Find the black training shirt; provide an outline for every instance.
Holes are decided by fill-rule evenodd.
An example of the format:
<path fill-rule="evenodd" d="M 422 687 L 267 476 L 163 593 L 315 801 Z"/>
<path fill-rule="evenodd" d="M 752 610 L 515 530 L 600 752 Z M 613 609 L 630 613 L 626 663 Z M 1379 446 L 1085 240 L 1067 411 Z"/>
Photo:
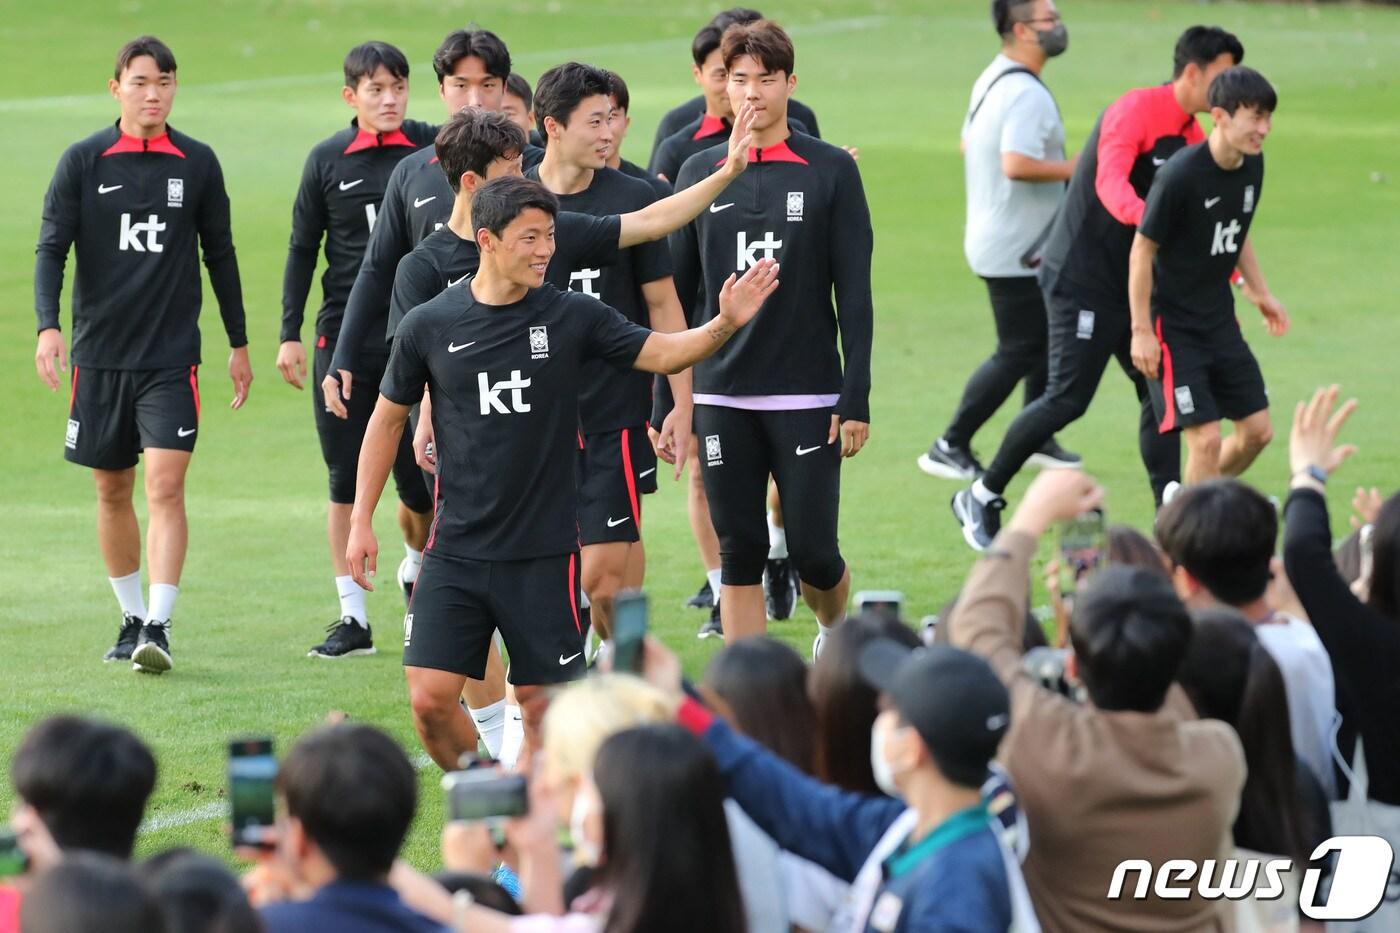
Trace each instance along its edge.
<path fill-rule="evenodd" d="M 172 128 L 158 138 L 142 139 L 125 135 L 114 124 L 69 147 L 61 157 L 44 200 L 35 267 L 35 304 L 38 330 L 59 327 L 64 264 L 71 245 L 77 257 L 72 300 L 73 328 L 71 355 L 74 365 L 135 371 L 198 365 L 201 348 L 198 320 L 202 301 L 199 249 L 208 271 L 231 347 L 247 345 L 241 286 L 231 231 L 229 203 L 219 162 L 208 146 Z"/>
<path fill-rule="evenodd" d="M 652 146 L 653 154 L 659 148 L 662 142 L 679 131 L 687 124 L 704 115 L 706 109 L 704 96 L 697 96 L 665 113 L 658 124 Z M 789 116 L 801 122 L 812 136 L 820 138 L 820 134 L 815 113 L 807 106 L 798 100 L 790 98 L 788 102 L 788 110 Z"/>
<path fill-rule="evenodd" d="M 624 174 L 647 182 L 652 188 L 657 199 L 663 199 L 674 193 L 674 188 L 671 182 L 664 180 L 649 172 L 644 168 L 626 159 L 621 159 L 618 169 Z"/>
<path fill-rule="evenodd" d="M 545 284 L 510 306 L 489 306 L 475 300 L 468 280 L 411 311 L 400 323 L 380 392 L 387 400 L 407 407 L 420 401 L 426 383 L 432 395 L 438 488 L 436 513 L 427 548 L 455 557 L 497 561 L 530 559 L 572 552 L 578 548 L 574 451 L 577 446 L 577 412 L 585 362 L 600 358 L 618 367 L 631 367 L 650 333 L 596 300 Z"/>
<path fill-rule="evenodd" d="M 665 140 L 654 150 L 648 168 L 653 175 L 662 175 L 679 188 L 678 179 L 681 168 L 691 156 L 707 149 L 720 142 L 728 142 L 732 128 L 732 121 L 706 115 L 697 117 Z M 790 114 L 788 121 L 790 132 L 807 134 L 806 125 Z"/>

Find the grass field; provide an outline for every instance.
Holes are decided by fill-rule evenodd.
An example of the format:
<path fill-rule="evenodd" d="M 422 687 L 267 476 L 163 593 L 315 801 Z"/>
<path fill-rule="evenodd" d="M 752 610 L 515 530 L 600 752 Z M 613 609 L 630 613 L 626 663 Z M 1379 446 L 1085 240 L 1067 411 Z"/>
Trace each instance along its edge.
<path fill-rule="evenodd" d="M 303 657 L 336 609 L 324 538 L 325 477 L 312 427 L 311 400 L 282 383 L 273 365 L 291 200 L 306 150 L 350 117 L 338 98 L 340 61 L 347 47 L 372 37 L 399 43 L 414 64 L 412 117 L 441 119 L 428 60 L 440 37 L 474 14 L 463 1 L 70 2 L 10 9 L 0 25 L 12 75 L 0 92 L 0 116 L 8 127 L 0 213 L 0 305 L 8 309 L 0 356 L 0 424 L 0 765 L 32 721 L 55 710 L 90 713 L 130 723 L 159 750 L 161 774 L 142 851 L 183 843 L 219 850 L 224 739 L 235 732 L 272 732 L 282 748 L 334 708 L 385 727 L 416 752 L 399 663 L 400 595 L 391 587 L 370 597 L 380 655 L 332 665 Z M 158 679 L 99 663 L 119 621 L 94 540 L 92 480 L 61 459 L 66 395 L 46 392 L 33 374 L 32 255 L 41 197 L 61 150 L 116 117 L 104 83 L 117 45 L 144 30 L 169 41 L 182 64 L 173 124 L 217 149 L 231 194 L 256 377 L 248 407 L 230 413 L 223 337 L 210 295 L 205 300 L 204 428 L 189 479 L 191 548 L 174 626 L 175 673 Z M 1193 21 L 1218 22 L 1242 36 L 1250 63 L 1275 81 L 1282 101 L 1268 145 L 1269 186 L 1253 233 L 1267 274 L 1293 315 L 1294 333 L 1271 342 L 1249 308 L 1241 315 L 1270 384 L 1281 435 L 1249 477 L 1275 495 L 1286 486 L 1286 426 L 1295 399 L 1332 379 L 1363 400 L 1348 432 L 1362 449 L 1332 493 L 1337 526 L 1352 484 L 1395 486 L 1400 460 L 1396 425 L 1400 214 L 1400 10 L 1349 6 L 1064 1 L 1072 48 L 1046 72 L 1065 117 L 1071 149 L 1081 145 L 1100 109 L 1127 88 L 1167 79 L 1173 38 Z M 913 460 L 948 418 L 967 373 L 991 346 L 985 292 L 962 260 L 962 175 L 956 138 L 970 83 L 996 48 L 981 0 L 768 0 L 764 9 L 790 27 L 798 47 L 799 96 L 818 111 L 827 139 L 858 146 L 876 230 L 873 432 L 870 446 L 845 468 L 841 539 L 858 588 L 904 589 L 912 618 L 934 610 L 955 591 L 971 560 L 946 508 L 954 486 L 919 474 Z M 480 19 L 512 45 L 518 70 L 531 79 L 561 60 L 576 58 L 620 71 L 632 87 L 634 132 L 623 153 L 642 163 L 658 115 L 690 94 L 688 40 L 713 5 L 523 0 Z M 647 537 L 656 628 L 698 674 L 714 647 L 693 638 L 701 616 L 678 607 L 701 579 L 679 486 L 666 485 L 648 504 Z M 1111 374 L 1089 415 L 1061 436 L 1110 487 L 1110 517 L 1144 526 L 1151 514 L 1134 442 L 1135 405 L 1121 375 Z M 419 866 L 434 867 L 440 807 L 435 773 L 423 772 L 424 803 L 407 852 Z M 774 631 L 806 651 L 814 625 L 804 609 Z M 1009 405 L 977 439 L 990 455 L 1012 411 Z M 396 546 L 391 510 L 380 508 L 380 534 L 388 555 Z M 0 780 L 0 810 L 9 807 L 9 788 Z"/>

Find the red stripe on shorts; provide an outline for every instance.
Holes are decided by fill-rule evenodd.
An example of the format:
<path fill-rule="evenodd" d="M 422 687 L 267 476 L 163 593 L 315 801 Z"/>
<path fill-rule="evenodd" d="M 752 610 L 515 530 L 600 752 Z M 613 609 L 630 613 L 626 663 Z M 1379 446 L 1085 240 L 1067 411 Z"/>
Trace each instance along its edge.
<path fill-rule="evenodd" d="M 190 370 L 189 379 L 192 390 L 194 403 L 196 410 L 196 418 L 199 419 L 201 410 L 199 393 L 197 381 L 197 366 L 191 365 Z"/>
<path fill-rule="evenodd" d="M 79 373 L 78 366 L 74 363 L 73 370 L 73 375 L 71 383 L 69 413 L 71 418 L 76 398 L 76 393 Z"/>
<path fill-rule="evenodd" d="M 1162 389 L 1165 402 L 1166 412 L 1159 426 L 1159 433 L 1167 433 L 1175 429 L 1177 419 L 1174 389 L 1174 377 L 1171 353 L 1168 346 L 1163 337 L 1161 318 L 1156 321 L 1156 335 L 1161 347 L 1162 355 L 1161 363 Z"/>
<path fill-rule="evenodd" d="M 629 439 L 630 433 L 629 429 L 622 429 L 621 434 L 621 447 L 622 461 L 634 523 L 640 528 L 640 513 L 638 497 L 636 486 L 636 480 L 633 470 Z"/>
<path fill-rule="evenodd" d="M 575 581 L 577 554 L 570 554 L 568 568 L 568 589 L 570 605 L 576 629 L 582 636 Z"/>

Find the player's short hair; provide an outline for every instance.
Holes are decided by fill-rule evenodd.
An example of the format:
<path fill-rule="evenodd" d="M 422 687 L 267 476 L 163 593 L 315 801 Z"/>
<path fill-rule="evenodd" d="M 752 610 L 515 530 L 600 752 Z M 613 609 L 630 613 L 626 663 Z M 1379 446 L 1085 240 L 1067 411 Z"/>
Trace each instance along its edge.
<path fill-rule="evenodd" d="M 435 52 L 433 58 L 433 67 L 440 85 L 462 59 L 474 56 L 481 59 L 487 74 L 507 82 L 512 71 L 511 57 L 505 43 L 492 31 L 481 29 L 459 29 L 448 34 Z"/>
<path fill-rule="evenodd" d="M 751 23 L 735 23 L 725 30 L 721 43 L 722 56 L 726 69 L 732 69 L 733 62 L 742 56 L 752 56 L 770 73 L 782 72 L 787 75 L 793 74 L 795 55 L 794 47 L 787 33 L 777 23 L 770 20 L 758 20 Z"/>
<path fill-rule="evenodd" d="M 738 23 L 745 24 L 757 21 L 765 18 L 758 10 L 737 7 L 722 11 L 714 16 L 711 21 L 698 31 L 692 42 L 692 59 L 697 68 L 703 67 L 705 60 L 720 47 L 724 31 L 731 25 Z"/>
<path fill-rule="evenodd" d="M 551 217 L 557 217 L 559 206 L 557 197 L 539 182 L 522 176 L 507 176 L 490 181 L 478 190 L 472 201 L 472 223 L 474 232 L 485 228 L 496 237 L 501 237 L 506 227 L 526 210 L 534 208 L 544 211 Z"/>
<path fill-rule="evenodd" d="M 765 18 L 761 12 L 753 8 L 733 7 L 717 13 L 712 19 L 710 24 L 716 26 L 722 31 L 736 23 L 745 24 L 758 21 Z"/>
<path fill-rule="evenodd" d="M 1011 34 L 1016 23 L 1023 21 L 1016 14 L 1023 7 L 1031 5 L 1036 0 L 991 0 L 990 11 L 995 30 L 999 36 L 1005 38 Z"/>
<path fill-rule="evenodd" d="M 409 77 L 410 66 L 403 52 L 395 46 L 381 41 L 369 41 L 352 48 L 347 55 L 343 64 L 345 87 L 356 88 L 361 79 L 373 76 L 381 66 L 388 70 L 392 77 L 402 79 Z"/>
<path fill-rule="evenodd" d="M 175 58 L 170 48 L 162 41 L 152 35 L 142 35 L 127 42 L 119 50 L 116 57 L 114 72 L 114 79 L 118 80 L 134 59 L 144 56 L 152 57 L 161 73 L 175 74 L 177 69 Z"/>
<path fill-rule="evenodd" d="M 609 80 L 610 88 L 609 92 L 614 99 L 618 109 L 626 114 L 630 108 L 630 94 L 627 84 L 619 74 L 613 71 L 605 71 Z"/>
<path fill-rule="evenodd" d="M 522 152 L 527 144 L 526 135 L 521 128 L 502 113 L 474 107 L 467 107 L 452 115 L 440 129 L 435 139 L 435 150 L 440 164 L 454 193 L 460 189 L 460 179 L 465 172 L 472 171 L 484 179 L 491 163 L 500 158 L 514 158 Z"/>
<path fill-rule="evenodd" d="M 1239 608 L 1263 596 L 1272 576 L 1271 565 L 1278 532 L 1278 518 L 1274 505 L 1258 491 L 1235 479 L 1219 479 L 1185 487 L 1158 514 L 1155 530 L 1158 541 L 1173 564 L 1182 567 L 1218 601 Z"/>
<path fill-rule="evenodd" d="M 1248 107 L 1264 113 L 1271 113 L 1277 108 L 1277 93 L 1269 81 L 1257 71 L 1251 68 L 1237 65 L 1222 72 L 1213 79 L 1208 92 L 1208 102 L 1212 108 L 1220 107 L 1233 116 L 1240 107 Z"/>
<path fill-rule="evenodd" d="M 1222 54 L 1230 53 L 1236 66 L 1244 60 L 1244 47 L 1235 35 L 1219 27 L 1213 26 L 1195 25 L 1183 31 L 1175 46 L 1173 56 L 1173 79 L 1179 77 L 1190 63 L 1203 69 Z"/>
<path fill-rule="evenodd" d="M 568 62 L 549 69 L 536 82 L 534 109 L 538 126 L 543 130 L 545 117 L 552 117 L 562 126 L 567 126 L 570 117 L 584 99 L 598 95 L 607 96 L 612 92 L 612 82 L 607 71 L 592 66 L 576 62 Z"/>
<path fill-rule="evenodd" d="M 507 93 L 520 99 L 527 114 L 533 110 L 533 102 L 534 96 L 529 82 L 520 74 L 512 72 L 506 80 L 505 88 Z"/>

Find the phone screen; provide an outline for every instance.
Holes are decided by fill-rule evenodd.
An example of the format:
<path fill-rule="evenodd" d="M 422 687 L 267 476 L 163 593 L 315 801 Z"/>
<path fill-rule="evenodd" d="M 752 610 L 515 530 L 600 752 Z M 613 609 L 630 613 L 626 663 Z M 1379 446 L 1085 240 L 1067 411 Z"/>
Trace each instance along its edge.
<path fill-rule="evenodd" d="M 278 768 L 276 758 L 272 755 L 272 738 L 254 738 L 230 742 L 228 768 L 232 831 L 232 843 L 234 847 L 272 848 L 273 843 L 270 831 L 275 821 L 274 802 L 274 786 Z"/>
<path fill-rule="evenodd" d="M 639 591 L 620 594 L 615 600 L 612 624 L 613 648 L 613 670 L 625 672 L 641 673 L 643 666 L 642 647 L 648 624 L 648 600 L 646 595 Z"/>
<path fill-rule="evenodd" d="M 1060 568 L 1059 580 L 1061 597 L 1072 596 L 1084 580 L 1102 565 L 1106 551 L 1106 525 L 1103 511 L 1097 509 L 1082 514 L 1063 523 L 1060 528 L 1059 556 Z"/>
<path fill-rule="evenodd" d="M 524 777 L 517 775 L 502 775 L 494 771 L 481 770 L 473 772 L 453 772 L 444 776 L 442 782 L 445 793 L 448 819 L 454 821 L 477 821 L 524 816 L 528 811 L 527 785 Z"/>
<path fill-rule="evenodd" d="M 28 858 L 25 852 L 20 848 L 17 835 L 9 829 L 0 829 L 0 878 L 11 877 L 23 874 L 28 870 Z"/>

